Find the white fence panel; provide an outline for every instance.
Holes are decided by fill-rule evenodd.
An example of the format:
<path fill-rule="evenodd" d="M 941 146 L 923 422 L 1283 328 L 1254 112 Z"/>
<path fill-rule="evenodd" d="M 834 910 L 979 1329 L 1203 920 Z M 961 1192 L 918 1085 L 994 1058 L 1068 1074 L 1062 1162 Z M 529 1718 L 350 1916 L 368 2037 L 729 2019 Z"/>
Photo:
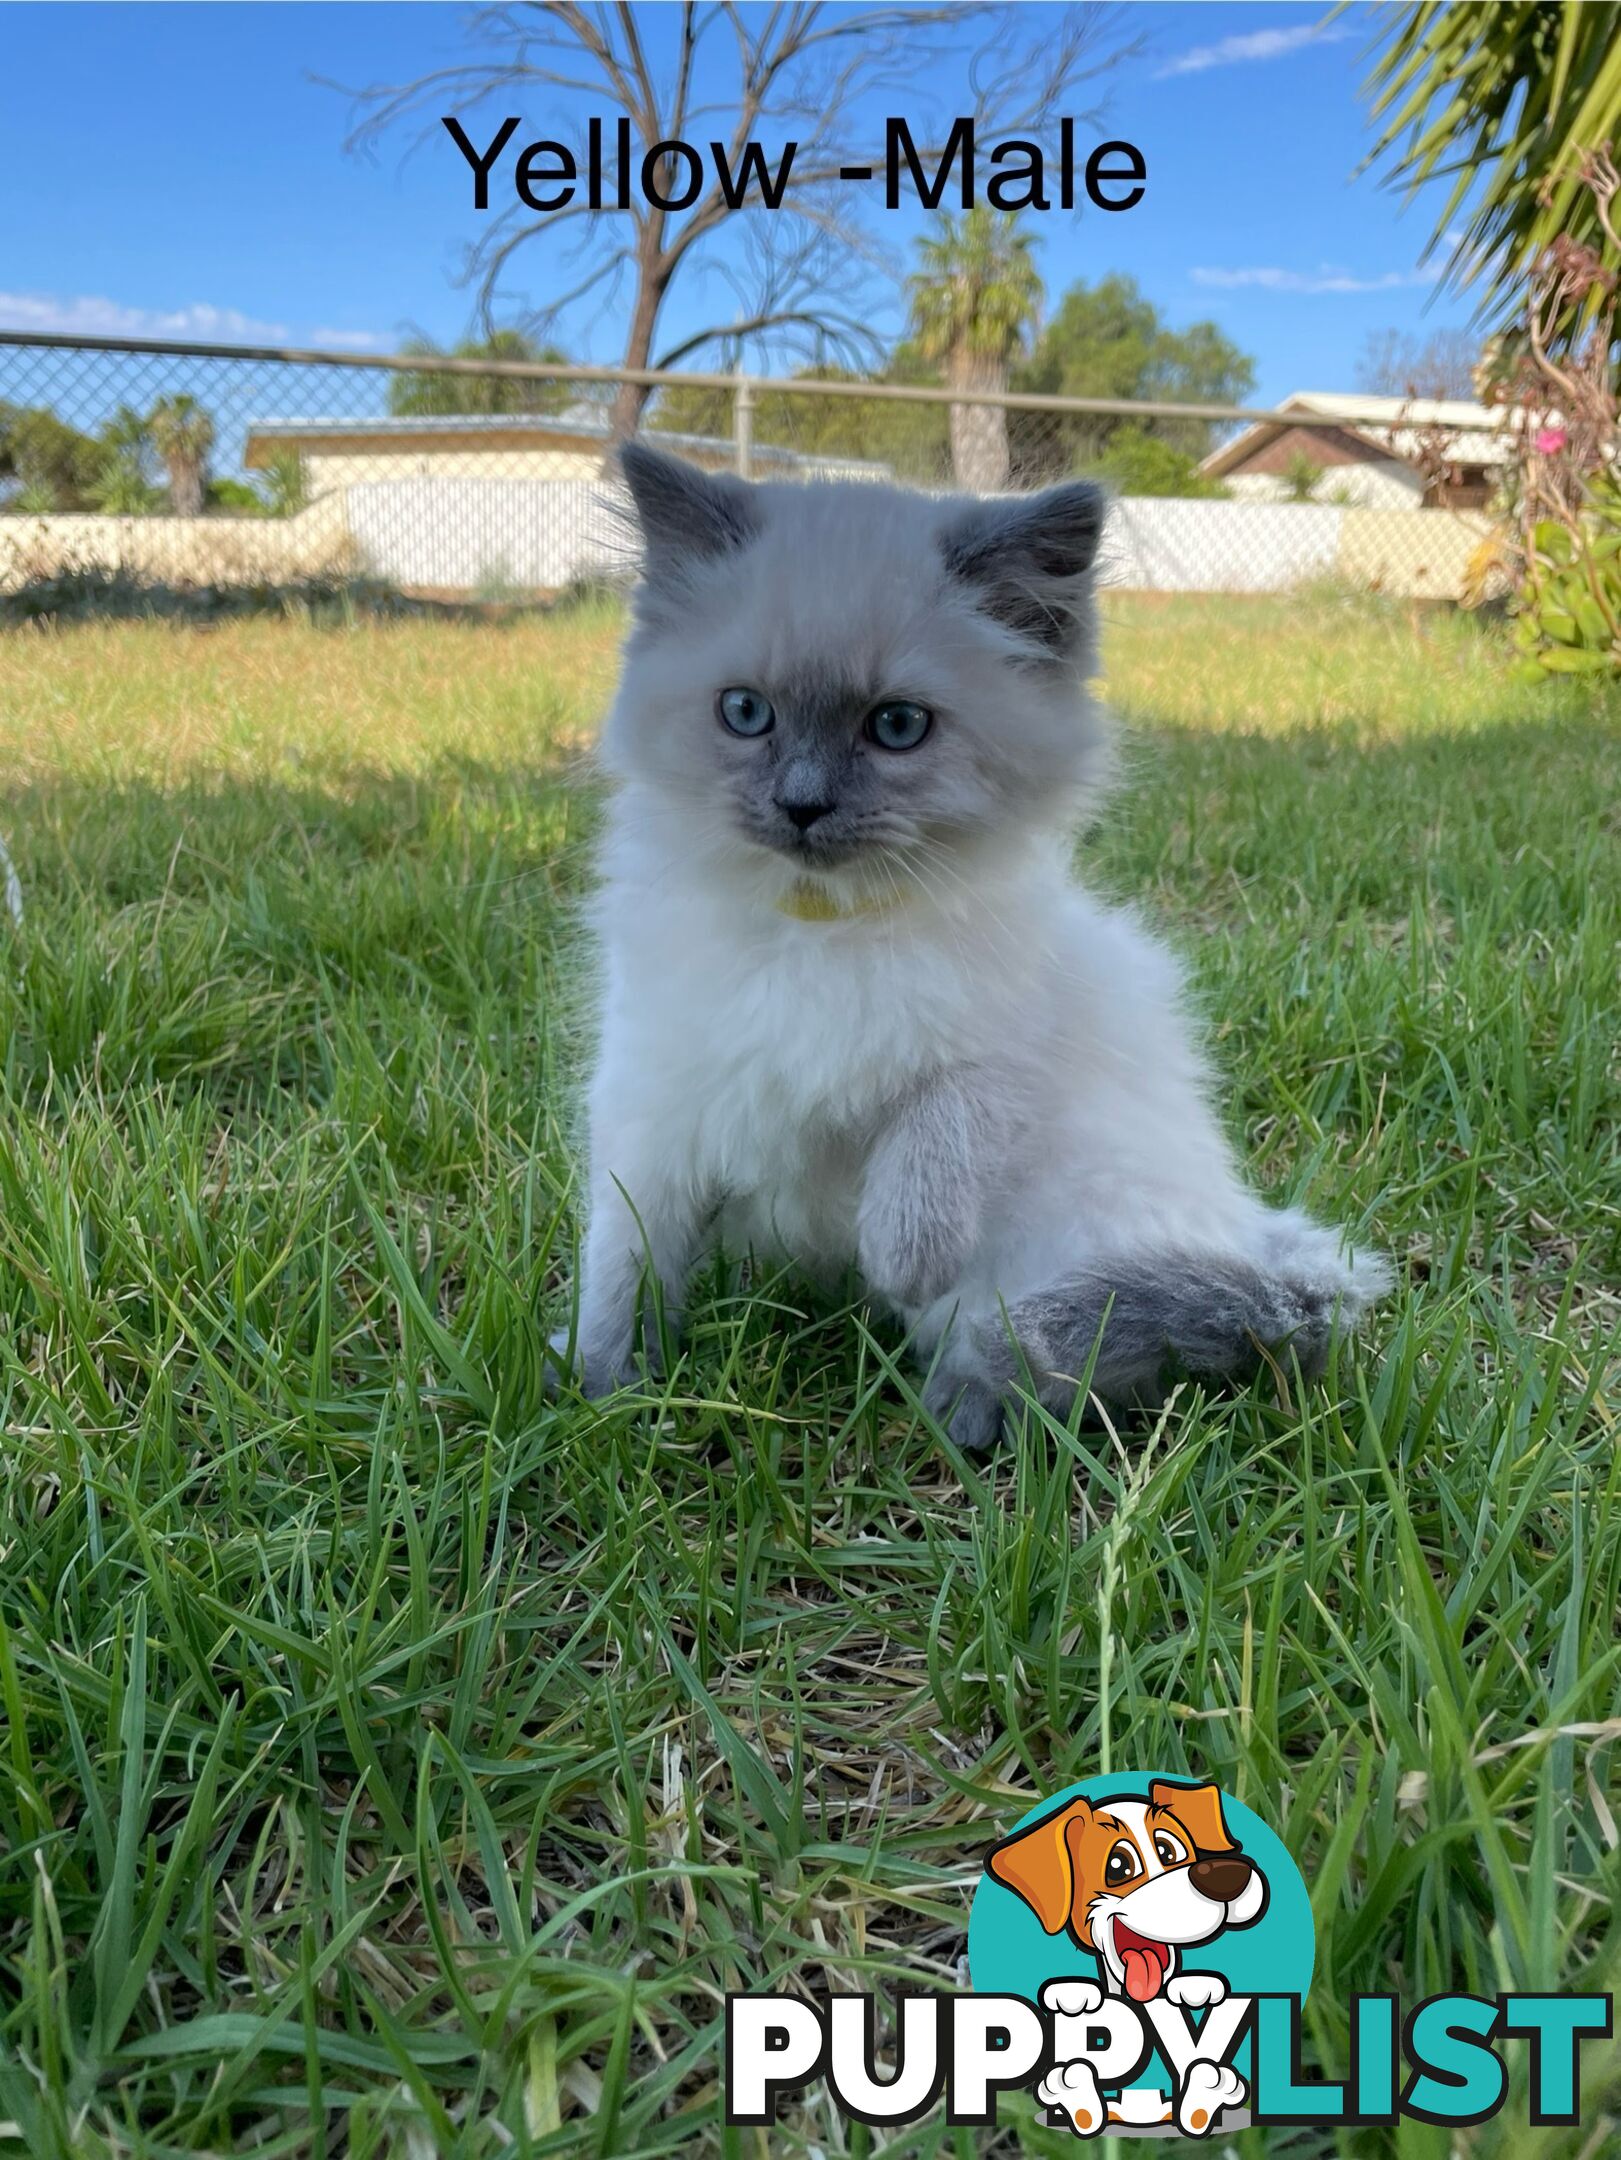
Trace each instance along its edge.
<path fill-rule="evenodd" d="M 352 484 L 346 491 L 350 531 L 369 573 L 406 588 L 465 593 L 560 589 L 575 579 L 627 568 L 627 541 L 606 503 L 601 480 L 529 480 L 438 475 Z"/>
<path fill-rule="evenodd" d="M 634 545 L 607 505 L 607 484 L 600 475 L 574 481 L 433 475 L 357 483 L 344 490 L 350 531 L 369 572 L 406 588 L 455 593 L 558 590 L 577 578 L 629 572 Z M 1325 505 L 1128 497 L 1112 505 L 1100 561 L 1105 582 L 1116 589 L 1173 592 L 1274 593 L 1343 570 L 1348 519 L 1368 524 L 1371 514 Z M 1433 523 L 1435 513 L 1389 512 L 1381 520 L 1410 549 Z M 1388 571 L 1377 582 L 1401 587 Z"/>
<path fill-rule="evenodd" d="M 1100 568 L 1108 584 L 1134 590 L 1263 592 L 1281 590 L 1334 573 L 1344 512 L 1338 506 L 1258 504 L 1234 501 L 1131 498 L 1115 502 L 1106 529 Z"/>

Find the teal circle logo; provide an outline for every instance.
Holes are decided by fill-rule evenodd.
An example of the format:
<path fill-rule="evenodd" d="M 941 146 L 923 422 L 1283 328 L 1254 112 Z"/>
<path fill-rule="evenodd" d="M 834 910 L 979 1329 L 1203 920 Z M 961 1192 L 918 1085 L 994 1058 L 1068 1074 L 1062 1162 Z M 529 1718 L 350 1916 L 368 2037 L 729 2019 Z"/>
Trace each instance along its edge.
<path fill-rule="evenodd" d="M 1310 1896 L 1291 1854 L 1260 1816 L 1210 1783 L 1183 1776 L 1123 1774 L 1079 1780 L 1027 1812 L 989 1852 L 971 1907 L 967 1952 L 973 1992 L 1018 1995 L 1047 2009 L 1076 2039 L 1109 2026 L 1152 2033 L 1156 2019 L 1172 2012 L 1199 2028 L 1257 1994 L 1308 1995 L 1316 1957 Z M 1105 2098 L 1099 2120 L 1099 2086 L 1088 2077 L 1083 2101 L 1065 2087 L 1063 2063 L 1037 2090 L 1053 2111 L 1084 2131 L 1171 2119 L 1170 2091 L 1186 2083 L 1157 2050 L 1128 2066 L 1121 2057 L 1123 2090 Z M 1247 2099 L 1251 2042 L 1235 2032 L 1201 2110 L 1201 2131 Z"/>

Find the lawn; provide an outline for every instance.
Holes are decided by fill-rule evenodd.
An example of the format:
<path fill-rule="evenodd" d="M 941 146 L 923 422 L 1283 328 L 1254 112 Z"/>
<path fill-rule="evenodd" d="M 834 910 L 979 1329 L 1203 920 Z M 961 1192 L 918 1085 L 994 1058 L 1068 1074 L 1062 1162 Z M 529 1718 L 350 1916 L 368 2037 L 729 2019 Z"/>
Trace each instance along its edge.
<path fill-rule="evenodd" d="M 1108 1767 L 1207 1774 L 1266 1815 L 1301 1860 L 1317 1903 L 1320 1962 L 1307 2016 L 1315 2061 L 1342 2068 L 1351 1992 L 1617 1987 L 1621 1563 L 1616 1334 L 1621 1321 L 1620 699 L 1567 684 L 1514 688 L 1490 626 L 1319 595 L 1300 601 L 1111 601 L 1107 682 L 1126 732 L 1122 797 L 1081 856 L 1105 888 L 1139 897 L 1191 956 L 1254 1172 L 1392 1251 L 1401 1289 L 1323 1392 L 1182 1393 L 1153 1432 L 1032 1428 L 982 1464 L 952 1458 L 898 1374 L 892 1331 L 784 1281 L 710 1284 L 668 1383 L 600 1406 L 546 1398 L 541 1345 L 570 1275 L 572 1104 L 588 1016 L 573 908 L 587 881 L 593 804 L 582 756 L 611 676 L 617 621 L 607 608 L 495 623 L 100 625 L 0 637 L 0 822 L 28 896 L 25 927 L 0 932 L 0 2149 L 54 2155 L 865 2153 L 871 2135 L 815 2102 L 771 2135 L 718 2128 L 718 2022 L 727 1989 L 925 1986 L 954 1979 L 982 1850 L 1041 1792 Z M 1621 2054 L 1587 2053 L 1588 2131 L 1526 2131 L 1522 2100 L 1468 2150 L 1601 2152 Z M 900 2134 L 891 2153 L 988 2152 L 991 2140 L 934 2123 Z M 1011 2101 L 995 2151 L 1063 2150 Z M 1359 2147 L 1441 2160 L 1447 2134 L 1412 2126 Z"/>

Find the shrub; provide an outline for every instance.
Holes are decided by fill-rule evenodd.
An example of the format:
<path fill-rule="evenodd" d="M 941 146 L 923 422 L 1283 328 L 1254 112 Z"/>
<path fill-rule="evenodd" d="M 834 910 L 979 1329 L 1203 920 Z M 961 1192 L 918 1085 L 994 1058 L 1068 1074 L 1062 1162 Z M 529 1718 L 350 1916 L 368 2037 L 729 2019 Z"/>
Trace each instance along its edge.
<path fill-rule="evenodd" d="M 1514 635 L 1524 679 L 1561 674 L 1621 673 L 1621 467 L 1616 460 L 1621 418 L 1614 361 L 1621 282 L 1599 251 L 1560 234 L 1540 252 L 1529 278 L 1523 325 L 1500 345 L 1493 391 L 1519 408 L 1519 453 L 1515 487 L 1517 528 L 1505 552 L 1518 584 Z M 1612 248 L 1621 255 L 1621 236 L 1612 213 L 1621 189 L 1621 173 L 1607 147 L 1583 155 L 1576 175 Z"/>
<path fill-rule="evenodd" d="M 1290 455 L 1282 475 L 1290 502 L 1302 503 L 1311 501 L 1318 485 L 1324 477 L 1324 468 L 1314 462 L 1301 450 Z"/>
<path fill-rule="evenodd" d="M 127 566 L 90 565 L 40 570 L 0 597 L 0 629 L 47 623 L 157 619 L 202 624 L 263 615 L 289 617 L 325 625 L 455 611 L 430 609 L 411 601 L 392 586 L 373 579 L 318 575 L 280 583 L 269 581 L 183 585 L 144 577 Z"/>
<path fill-rule="evenodd" d="M 1216 497 L 1226 494 L 1224 486 L 1201 473 L 1196 453 L 1136 426 L 1118 427 L 1093 469 L 1124 497 Z"/>
<path fill-rule="evenodd" d="M 249 516 L 263 516 L 268 514 L 266 500 L 258 489 L 242 481 L 228 478 L 209 480 L 205 492 L 205 507 Z"/>
<path fill-rule="evenodd" d="M 1621 484 L 1613 473 L 1589 482 L 1582 516 L 1571 522 L 1546 517 L 1532 524 L 1527 535 L 1513 638 L 1522 656 L 1520 672 L 1528 680 L 1545 673 L 1570 674 L 1621 670 Z"/>

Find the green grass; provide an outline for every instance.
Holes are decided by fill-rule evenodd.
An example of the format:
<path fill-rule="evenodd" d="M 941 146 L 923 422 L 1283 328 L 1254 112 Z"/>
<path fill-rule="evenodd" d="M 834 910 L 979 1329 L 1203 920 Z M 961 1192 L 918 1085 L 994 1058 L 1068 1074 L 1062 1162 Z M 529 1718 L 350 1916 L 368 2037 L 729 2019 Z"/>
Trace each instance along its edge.
<path fill-rule="evenodd" d="M 1262 1182 L 1363 1228 L 1397 1256 L 1402 1288 L 1324 1392 L 1183 1393 L 1154 1435 L 1033 1429 L 983 1465 L 952 1460 L 898 1372 L 892 1332 L 782 1281 L 698 1298 L 686 1357 L 658 1391 L 596 1407 L 545 1398 L 541 1343 L 571 1266 L 570 1101 L 583 1043 L 570 911 L 586 877 L 592 807 L 578 758 L 611 675 L 614 618 L 601 610 L 503 625 L 93 627 L 0 640 L 0 823 L 27 890 L 27 925 L 0 943 L 0 2147 L 35 2154 L 763 2154 L 764 2135 L 719 2130 L 717 2030 L 727 1988 L 924 1986 L 953 1979 L 982 1850 L 1036 1794 L 1103 1767 L 1207 1773 L 1266 1814 L 1302 1860 L 1318 1909 L 1313 2055 L 1341 2064 L 1351 1991 L 1616 1986 L 1621 1462 L 1616 1455 L 1621 704 L 1568 686 L 1512 690 L 1489 629 L 1317 596 L 1305 603 L 1111 602 L 1110 690 L 1128 725 L 1127 791 L 1084 857 L 1108 889 L 1140 896 L 1192 956 L 1227 1075 L 1232 1127 Z M 1587 2055 L 1588 2131 L 1527 2133 L 1522 2099 L 1470 2151 L 1604 2151 L 1621 2059 Z M 773 2153 L 873 2149 L 817 2099 L 771 2136 Z M 935 2122 L 885 2148 L 904 2155 L 993 2149 Z M 1362 2146 L 1441 2160 L 1446 2135 L 1413 2125 Z M 1013 2104 L 995 2150 L 1061 2150 Z"/>

